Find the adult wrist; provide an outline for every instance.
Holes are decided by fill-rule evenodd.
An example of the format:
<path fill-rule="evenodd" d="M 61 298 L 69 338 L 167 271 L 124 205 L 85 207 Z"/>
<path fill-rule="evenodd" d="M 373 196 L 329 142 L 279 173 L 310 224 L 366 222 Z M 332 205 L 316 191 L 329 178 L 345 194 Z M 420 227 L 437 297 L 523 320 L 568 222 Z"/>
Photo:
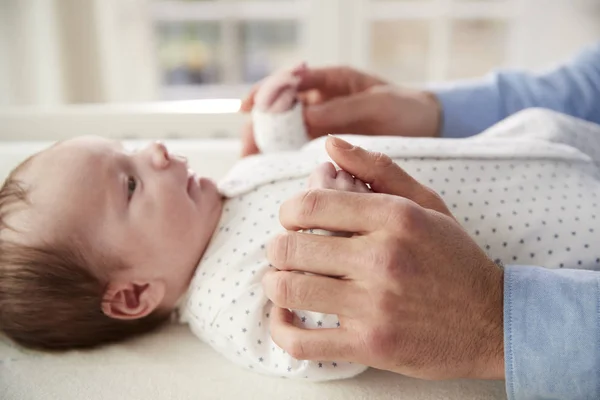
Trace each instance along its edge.
<path fill-rule="evenodd" d="M 428 122 L 427 120 L 427 125 L 429 125 L 425 136 L 437 138 L 442 136 L 441 135 L 443 124 L 443 109 L 442 105 L 440 101 L 434 92 L 428 91 L 423 91 L 422 93 L 424 102 L 428 111 L 427 114 Z"/>
<path fill-rule="evenodd" d="M 474 369 L 470 378 L 496 380 L 505 379 L 504 333 L 504 270 L 494 264 L 494 270 L 490 281 L 489 290 L 487 294 L 488 304 L 483 308 L 483 312 L 480 319 L 484 325 L 482 331 L 484 333 L 479 339 L 478 353 L 477 360 L 474 364 Z"/>

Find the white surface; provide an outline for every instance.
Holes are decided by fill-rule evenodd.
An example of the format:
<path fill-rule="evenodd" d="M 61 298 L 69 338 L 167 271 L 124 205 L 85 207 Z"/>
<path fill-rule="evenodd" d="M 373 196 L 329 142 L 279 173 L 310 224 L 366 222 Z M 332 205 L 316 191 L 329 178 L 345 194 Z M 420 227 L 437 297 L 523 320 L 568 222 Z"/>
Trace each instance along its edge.
<path fill-rule="evenodd" d="M 272 399 L 321 399 L 340 400 L 363 399 L 392 400 L 429 400 L 433 399 L 464 400 L 492 400 L 505 399 L 503 383 L 466 381 L 430 382 L 411 379 L 382 371 L 370 370 L 354 379 L 324 383 L 312 383 L 267 377 L 243 370 L 232 364 L 192 335 L 185 326 L 169 326 L 159 332 L 127 343 L 89 352 L 72 352 L 62 355 L 51 355 L 32 353 L 25 356 L 15 351 L 1 348 L 0 354 L 10 351 L 17 360 L 0 362 L 0 398 L 4 400 L 64 400 L 77 399 L 94 400 L 133 399 L 156 400 L 218 399 L 223 400 Z"/>
<path fill-rule="evenodd" d="M 61 106 L 45 107 L 13 107 L 0 109 L 0 141 L 49 140 L 60 140 L 82 135 L 98 135 L 121 139 L 158 138 L 238 138 L 247 116 L 238 112 L 240 101 L 235 99 L 187 100 L 186 101 L 127 104 Z"/>

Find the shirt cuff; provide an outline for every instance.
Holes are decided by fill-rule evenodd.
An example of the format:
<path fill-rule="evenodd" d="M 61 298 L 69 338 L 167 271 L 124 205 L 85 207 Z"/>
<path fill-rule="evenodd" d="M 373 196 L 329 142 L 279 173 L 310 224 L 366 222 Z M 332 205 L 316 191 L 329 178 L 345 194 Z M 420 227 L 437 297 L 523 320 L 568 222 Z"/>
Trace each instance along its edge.
<path fill-rule="evenodd" d="M 431 86 L 427 89 L 435 94 L 439 101 L 442 109 L 443 121 L 440 136 L 446 138 L 464 138 L 480 133 L 500 121 L 503 117 L 499 97 L 499 90 L 492 76 L 488 79 L 450 83 L 442 85 Z"/>
<path fill-rule="evenodd" d="M 551 270 L 539 267 L 507 266 L 505 270 L 504 314 L 505 371 L 508 399 L 597 399 L 600 392 L 600 273 L 582 270 Z"/>

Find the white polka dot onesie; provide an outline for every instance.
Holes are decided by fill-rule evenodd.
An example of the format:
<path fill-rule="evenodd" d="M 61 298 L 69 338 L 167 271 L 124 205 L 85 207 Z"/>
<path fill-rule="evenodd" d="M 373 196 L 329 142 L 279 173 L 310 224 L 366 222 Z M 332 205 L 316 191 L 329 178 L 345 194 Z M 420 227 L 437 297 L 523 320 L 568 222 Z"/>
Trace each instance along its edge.
<path fill-rule="evenodd" d="M 595 244 L 600 180 L 598 161 L 600 157 L 600 127 L 552 112 L 533 109 L 522 112 L 474 137 L 465 139 L 421 139 L 343 135 L 344 139 L 368 149 L 386 153 L 415 178 L 440 193 L 457 219 L 492 259 L 505 264 L 539 265 L 551 268 L 597 268 L 600 264 L 600 251 Z M 265 252 L 266 243 L 283 230 L 277 218 L 281 203 L 305 188 L 308 176 L 319 163 L 329 160 L 324 148 L 324 138 L 307 143 L 300 151 L 266 154 L 240 160 L 218 187 L 227 198 L 219 225 L 200 263 L 180 309 L 181 321 L 187 323 L 195 334 L 238 365 L 264 374 L 311 380 L 327 380 L 351 377 L 365 370 L 364 366 L 334 360 L 310 361 L 295 360 L 278 347 L 270 337 L 268 329 L 271 305 L 261 289 L 261 278 L 270 267 Z M 340 325 L 336 316 L 296 311 L 305 328 L 334 328 Z"/>

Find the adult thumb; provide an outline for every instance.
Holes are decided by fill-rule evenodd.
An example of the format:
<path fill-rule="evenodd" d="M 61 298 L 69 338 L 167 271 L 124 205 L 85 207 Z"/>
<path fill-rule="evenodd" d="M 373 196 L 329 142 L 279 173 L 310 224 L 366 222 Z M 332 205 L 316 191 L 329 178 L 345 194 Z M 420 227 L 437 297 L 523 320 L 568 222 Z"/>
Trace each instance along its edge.
<path fill-rule="evenodd" d="M 362 92 L 358 94 L 330 99 L 322 103 L 313 105 L 307 105 L 304 109 L 304 116 L 309 133 L 311 137 L 319 137 L 327 134 L 336 133 L 345 133 L 368 134 L 371 128 L 376 105 L 370 93 L 366 92 Z"/>
<path fill-rule="evenodd" d="M 333 136 L 327 139 L 326 148 L 328 153 L 334 162 L 341 168 L 364 182 L 369 184 L 374 192 L 400 196 L 413 201 L 423 207 L 437 211 L 452 217 L 452 215 L 442 199 L 436 192 L 420 183 L 407 173 L 388 156 L 380 152 L 372 152 L 351 144 L 339 138 Z"/>

